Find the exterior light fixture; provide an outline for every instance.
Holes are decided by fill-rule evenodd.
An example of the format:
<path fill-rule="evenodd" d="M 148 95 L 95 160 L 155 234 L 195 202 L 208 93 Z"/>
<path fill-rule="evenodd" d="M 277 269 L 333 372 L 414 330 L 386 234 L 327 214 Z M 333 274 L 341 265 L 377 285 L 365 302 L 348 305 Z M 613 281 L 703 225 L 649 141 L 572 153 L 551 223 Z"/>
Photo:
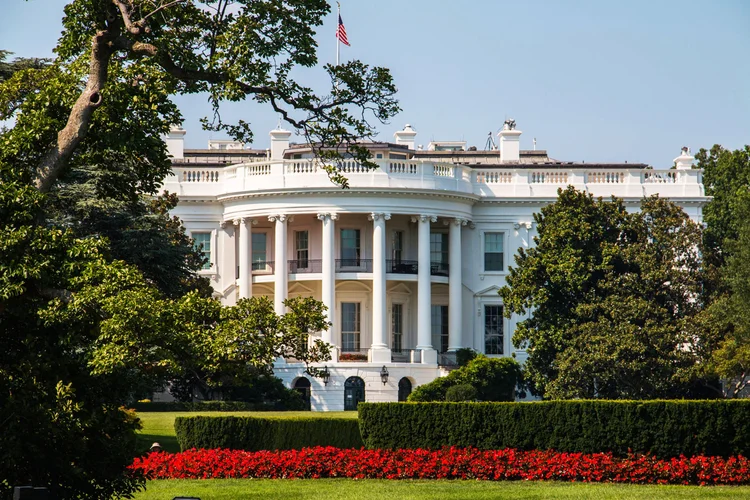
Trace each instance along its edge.
<path fill-rule="evenodd" d="M 320 374 L 323 381 L 326 387 L 330 379 L 330 373 L 326 365 L 324 368 L 321 372 Z"/>
<path fill-rule="evenodd" d="M 389 373 L 385 365 L 381 369 L 380 373 L 380 377 L 383 384 L 384 385 L 386 385 L 388 381 L 389 375 Z"/>

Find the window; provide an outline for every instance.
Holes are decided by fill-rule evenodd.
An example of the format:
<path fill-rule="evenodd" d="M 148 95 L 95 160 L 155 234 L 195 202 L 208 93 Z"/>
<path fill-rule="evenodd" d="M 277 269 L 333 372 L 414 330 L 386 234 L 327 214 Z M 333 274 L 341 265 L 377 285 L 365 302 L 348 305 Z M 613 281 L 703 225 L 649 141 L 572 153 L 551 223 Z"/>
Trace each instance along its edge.
<path fill-rule="evenodd" d="M 202 255 L 205 260 L 202 269 L 206 270 L 211 268 L 211 232 L 193 232 L 191 235 L 194 242 L 194 249 Z"/>
<path fill-rule="evenodd" d="M 431 305 L 431 312 L 432 340 L 432 347 L 441 353 L 447 352 L 448 348 L 448 306 L 436 305 Z"/>
<path fill-rule="evenodd" d="M 398 401 L 403 402 L 407 401 L 408 397 L 412 391 L 412 382 L 407 378 L 405 377 L 399 380 L 398 389 Z"/>
<path fill-rule="evenodd" d="M 344 410 L 347 411 L 353 411 L 357 410 L 358 403 L 365 401 L 365 381 L 359 377 L 350 377 L 345 381 Z"/>
<path fill-rule="evenodd" d="M 392 306 L 392 351 L 396 353 L 401 353 L 403 349 L 403 304 L 393 303 Z"/>
<path fill-rule="evenodd" d="M 448 248 L 449 242 L 447 233 L 430 233 L 430 243 L 431 263 L 436 264 L 448 264 Z"/>
<path fill-rule="evenodd" d="M 360 230 L 356 229 L 342 229 L 340 235 L 341 236 L 340 241 L 341 246 L 340 248 L 341 266 L 360 266 Z"/>
<path fill-rule="evenodd" d="M 360 350 L 360 303 L 341 303 L 341 307 L 342 321 L 341 325 L 342 337 L 342 351 L 347 352 L 355 352 Z"/>
<path fill-rule="evenodd" d="M 267 255 L 266 253 L 267 241 L 267 233 L 252 233 L 252 270 L 266 270 Z"/>
<path fill-rule="evenodd" d="M 485 340 L 485 354 L 504 354 L 503 339 L 503 307 L 499 305 L 484 305 Z"/>
<path fill-rule="evenodd" d="M 504 267 L 503 259 L 504 233 L 494 232 L 492 233 L 484 233 L 485 242 L 484 240 L 484 257 L 485 261 L 484 266 L 484 271 L 503 271 Z"/>
<path fill-rule="evenodd" d="M 398 264 L 402 262 L 403 255 L 404 231 L 393 231 L 392 250 L 392 259 L 394 264 Z"/>
<path fill-rule="evenodd" d="M 299 268 L 306 269 L 308 266 L 309 249 L 308 240 L 308 231 L 295 231 L 295 243 L 297 266 Z"/>

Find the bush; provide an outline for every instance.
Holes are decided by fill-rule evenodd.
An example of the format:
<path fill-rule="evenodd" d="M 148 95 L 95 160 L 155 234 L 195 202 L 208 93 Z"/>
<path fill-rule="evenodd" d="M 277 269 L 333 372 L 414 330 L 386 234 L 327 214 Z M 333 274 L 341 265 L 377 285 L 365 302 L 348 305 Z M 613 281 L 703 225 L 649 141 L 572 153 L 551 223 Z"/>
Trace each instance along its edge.
<path fill-rule="evenodd" d="M 218 412 L 237 411 L 297 411 L 306 409 L 303 403 L 298 404 L 294 399 L 292 405 L 287 402 L 283 404 L 275 403 L 250 403 L 242 401 L 208 401 L 186 402 L 150 402 L 146 403 L 140 402 L 129 405 L 139 412 L 199 412 L 214 411 Z"/>
<path fill-rule="evenodd" d="M 608 454 L 575 454 L 550 451 L 520 451 L 511 449 L 484 451 L 475 449 L 445 448 L 436 451 L 416 450 L 347 450 L 317 447 L 298 451 L 254 452 L 221 449 L 193 450 L 177 454 L 155 453 L 136 459 L 130 468 L 150 479 L 212 479 L 216 478 L 275 479 L 345 478 L 360 479 L 540 480 L 650 484 L 666 484 L 733 485 L 750 484 L 750 459 L 743 457 L 722 458 L 701 456 L 668 460 L 660 460 L 650 456 L 636 455 L 621 458 Z"/>
<path fill-rule="evenodd" d="M 449 388 L 454 386 L 467 384 L 473 386 L 477 391 L 476 399 L 484 401 L 514 401 L 516 387 L 522 380 L 520 365 L 513 358 L 489 358 L 483 355 L 475 355 L 477 356 L 462 367 L 452 371 L 445 377 L 440 377 L 429 383 L 418 387 L 413 391 L 407 400 L 415 402 L 446 401 L 446 395 Z"/>
<path fill-rule="evenodd" d="M 194 417 L 179 417 L 175 419 L 176 436 L 182 450 L 194 448 L 223 448 L 253 451 L 264 450 L 286 450 L 317 446 L 334 446 L 340 448 L 359 448 L 363 446 L 357 419 L 349 418 L 288 418 L 222 417 L 196 416 Z"/>
<path fill-rule="evenodd" d="M 750 400 L 666 401 L 560 401 L 519 403 L 360 403 L 358 410 L 363 441 L 368 448 L 408 449 L 437 449 L 445 446 L 474 447 L 485 449 L 515 448 L 524 450 L 549 449 L 565 452 L 611 452 L 622 456 L 631 452 L 648 453 L 661 457 L 704 455 L 729 456 L 750 454 Z"/>
<path fill-rule="evenodd" d="M 469 384 L 459 384 L 461 385 L 452 386 L 446 391 L 445 400 L 449 402 L 463 402 L 476 400 L 478 392 L 476 388 Z"/>
<path fill-rule="evenodd" d="M 456 351 L 456 362 L 459 367 L 463 367 L 476 357 L 479 353 L 473 349 L 469 348 L 461 348 Z"/>

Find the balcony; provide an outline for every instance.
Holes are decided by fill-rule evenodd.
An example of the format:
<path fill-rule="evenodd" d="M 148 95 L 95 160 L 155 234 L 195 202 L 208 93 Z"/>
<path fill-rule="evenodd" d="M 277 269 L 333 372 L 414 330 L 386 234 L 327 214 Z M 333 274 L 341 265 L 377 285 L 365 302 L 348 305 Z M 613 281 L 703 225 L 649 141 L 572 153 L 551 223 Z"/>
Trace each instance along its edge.
<path fill-rule="evenodd" d="M 667 197 L 703 197 L 702 170 L 661 170 L 633 168 L 586 168 L 582 165 L 548 164 L 531 165 L 527 168 L 514 168 L 507 166 L 472 168 L 467 166 L 423 160 L 375 160 L 377 168 L 370 170 L 353 161 L 346 162 L 338 168 L 348 179 L 351 190 L 363 188 L 391 189 L 395 191 L 432 190 L 447 191 L 480 198 L 554 198 L 558 188 L 570 185 L 598 196 L 642 197 L 657 194 Z M 165 181 L 165 189 L 186 197 L 214 197 L 243 192 L 274 192 L 280 189 L 305 189 L 314 187 L 335 190 L 340 189 L 331 183 L 327 173 L 317 160 L 280 160 L 251 162 L 223 167 L 177 164 L 173 166 L 172 173 Z"/>
<path fill-rule="evenodd" d="M 418 272 L 418 261 L 412 260 L 402 260 L 386 260 L 386 273 L 397 274 L 407 274 L 416 275 Z"/>
<path fill-rule="evenodd" d="M 291 274 L 318 273 L 322 273 L 322 260 L 318 259 L 307 259 L 303 260 L 288 260 L 288 272 Z"/>
<path fill-rule="evenodd" d="M 335 272 L 340 273 L 372 273 L 372 259 L 336 259 L 335 264 Z"/>
<path fill-rule="evenodd" d="M 430 273 L 433 276 L 442 276 L 446 277 L 449 276 L 449 264 L 442 262 L 431 262 Z"/>

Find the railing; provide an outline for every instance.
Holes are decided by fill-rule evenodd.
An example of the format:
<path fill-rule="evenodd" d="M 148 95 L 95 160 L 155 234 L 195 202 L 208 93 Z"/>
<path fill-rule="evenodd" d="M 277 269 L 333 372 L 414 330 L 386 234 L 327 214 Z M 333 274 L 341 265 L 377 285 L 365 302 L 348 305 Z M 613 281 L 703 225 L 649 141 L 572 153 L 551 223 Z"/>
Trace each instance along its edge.
<path fill-rule="evenodd" d="M 513 182 L 513 173 L 506 171 L 477 171 L 476 174 L 476 182 L 482 184 L 509 184 Z"/>
<path fill-rule="evenodd" d="M 401 161 L 389 161 L 388 166 L 387 172 L 394 174 L 414 175 L 418 174 L 418 163 L 411 161 L 403 160 Z"/>
<path fill-rule="evenodd" d="M 288 272 L 292 274 L 309 273 L 322 273 L 322 260 L 316 259 L 309 259 L 305 260 L 288 260 Z"/>
<path fill-rule="evenodd" d="M 275 273 L 275 268 L 274 261 L 254 261 L 251 263 L 252 271 L 262 273 L 264 272 L 269 273 Z"/>
<path fill-rule="evenodd" d="M 438 353 L 438 366 L 440 366 L 449 369 L 453 369 L 458 368 L 458 364 L 456 358 L 456 352 L 448 352 L 444 353 Z"/>
<path fill-rule="evenodd" d="M 271 163 L 259 163 L 257 164 L 245 164 L 245 171 L 247 176 L 262 176 L 271 174 Z"/>
<path fill-rule="evenodd" d="M 391 351 L 391 362 L 408 363 L 421 363 L 421 350 L 413 349 L 402 349 L 398 351 L 394 350 Z"/>
<path fill-rule="evenodd" d="M 408 260 L 386 260 L 386 273 L 401 274 L 418 274 L 418 261 Z"/>
<path fill-rule="evenodd" d="M 677 180 L 678 174 L 677 170 L 661 171 L 643 171 L 643 184 L 675 184 Z"/>
<path fill-rule="evenodd" d="M 181 181 L 184 182 L 194 183 L 195 182 L 219 182 L 220 170 L 184 170 Z"/>
<path fill-rule="evenodd" d="M 549 171 L 532 171 L 530 175 L 529 182 L 531 184 L 567 184 L 568 180 L 568 172 L 551 170 Z"/>
<path fill-rule="evenodd" d="M 337 259 L 335 265 L 335 272 L 357 272 L 372 273 L 372 259 Z"/>
<path fill-rule="evenodd" d="M 441 262 L 430 262 L 430 274 L 433 276 L 449 276 L 449 264 Z"/>
<path fill-rule="evenodd" d="M 454 166 L 445 164 L 435 164 L 433 167 L 433 175 L 439 177 L 453 177 L 453 170 Z"/>
<path fill-rule="evenodd" d="M 621 184 L 625 183 L 626 172 L 616 171 L 588 171 L 586 175 L 587 182 L 591 184 Z"/>

